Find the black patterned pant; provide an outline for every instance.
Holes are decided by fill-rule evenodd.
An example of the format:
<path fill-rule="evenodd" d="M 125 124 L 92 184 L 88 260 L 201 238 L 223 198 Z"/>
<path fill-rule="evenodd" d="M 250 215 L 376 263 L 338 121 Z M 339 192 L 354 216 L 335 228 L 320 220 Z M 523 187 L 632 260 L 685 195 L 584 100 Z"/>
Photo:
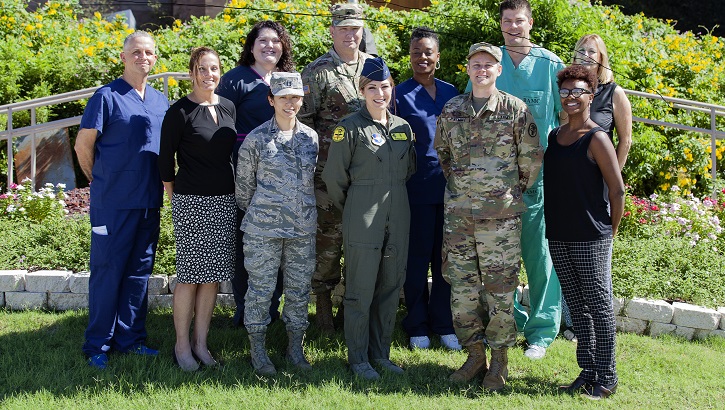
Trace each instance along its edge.
<path fill-rule="evenodd" d="M 615 336 L 616 328 L 613 310 L 613 300 L 611 280 L 611 263 L 612 237 L 598 240 L 585 242 L 566 242 L 549 240 L 549 247 L 553 263 L 561 284 L 562 291 L 570 309 L 575 333 L 578 339 L 576 355 L 578 364 L 582 370 L 580 376 L 588 381 L 610 386 L 617 382 L 615 355 Z"/>

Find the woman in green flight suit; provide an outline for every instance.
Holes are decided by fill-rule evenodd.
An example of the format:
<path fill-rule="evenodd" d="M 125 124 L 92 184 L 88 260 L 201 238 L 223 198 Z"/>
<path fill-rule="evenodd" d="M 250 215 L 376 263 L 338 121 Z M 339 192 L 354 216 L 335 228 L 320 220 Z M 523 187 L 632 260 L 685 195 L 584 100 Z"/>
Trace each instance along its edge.
<path fill-rule="evenodd" d="M 334 130 L 327 163 L 322 176 L 334 205 L 343 210 L 343 241 L 346 269 L 346 290 L 344 298 L 344 328 L 350 366 L 355 374 L 366 379 L 377 379 L 379 375 L 370 362 L 387 371 L 400 374 L 404 371 L 389 360 L 390 347 L 400 293 L 405 277 L 410 217 L 406 181 L 415 171 L 416 163 L 412 129 L 406 121 L 388 112 L 394 85 L 388 68 L 380 57 L 365 61 L 359 84 L 366 103 L 361 110 L 343 119 Z"/>

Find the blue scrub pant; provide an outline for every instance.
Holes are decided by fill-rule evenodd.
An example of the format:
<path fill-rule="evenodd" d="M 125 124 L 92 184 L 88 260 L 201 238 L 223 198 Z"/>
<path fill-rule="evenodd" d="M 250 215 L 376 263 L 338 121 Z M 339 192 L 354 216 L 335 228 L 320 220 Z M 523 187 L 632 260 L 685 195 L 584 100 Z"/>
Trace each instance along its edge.
<path fill-rule="evenodd" d="M 233 322 L 235 326 L 239 326 L 243 325 L 245 305 L 245 298 L 248 288 L 249 275 L 244 265 L 243 236 L 243 231 L 237 228 L 236 231 L 236 257 L 235 272 L 231 281 L 236 307 L 236 311 L 233 317 Z M 280 317 L 279 309 L 281 296 L 283 291 L 283 274 L 281 268 L 278 272 L 277 283 L 273 293 L 270 308 L 270 315 L 272 322 Z M 232 158 L 236 175 L 236 169 L 239 149 L 243 141 L 237 141 L 234 147 Z M 237 225 L 240 225 L 245 213 L 241 210 L 237 208 Z"/>
<path fill-rule="evenodd" d="M 402 325 L 409 337 L 422 336 L 428 336 L 430 331 L 439 335 L 454 334 L 450 302 L 450 286 L 443 278 L 441 268 L 442 261 L 443 215 L 444 208 L 443 204 L 410 204 L 411 217 L 409 246 L 406 278 L 404 286 L 405 302 L 407 310 L 407 315 L 402 321 Z M 429 294 L 427 277 L 429 266 L 432 276 L 432 286 Z"/>
<path fill-rule="evenodd" d="M 545 234 L 544 207 L 543 199 L 544 193 L 542 183 L 538 183 L 524 193 L 523 198 L 528 210 L 522 215 L 522 226 L 521 243 L 522 257 L 527 273 L 529 289 L 530 309 L 528 313 L 522 305 L 515 301 L 515 317 L 518 330 L 523 332 L 528 343 L 547 348 L 556 337 L 559 331 L 561 316 L 561 300 L 562 296 L 560 284 L 553 267 Z"/>
<path fill-rule="evenodd" d="M 91 238 L 89 296 L 89 324 L 86 330 L 83 352 L 90 357 L 112 349 L 123 352 L 145 343 L 147 334 L 145 327 L 147 312 L 147 299 L 148 279 L 153 269 L 155 253 L 159 235 L 160 213 L 159 209 L 101 209 L 90 207 L 90 218 L 92 229 Z"/>

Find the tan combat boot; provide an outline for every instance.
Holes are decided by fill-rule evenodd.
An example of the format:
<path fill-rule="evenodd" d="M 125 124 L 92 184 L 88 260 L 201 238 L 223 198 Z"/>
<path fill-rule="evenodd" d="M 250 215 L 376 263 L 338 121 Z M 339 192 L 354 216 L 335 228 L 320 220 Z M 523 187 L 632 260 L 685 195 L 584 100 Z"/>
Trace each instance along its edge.
<path fill-rule="evenodd" d="M 335 330 L 333 320 L 332 310 L 331 291 L 327 290 L 316 295 L 316 324 L 322 333 L 334 333 Z"/>
<path fill-rule="evenodd" d="M 498 391 L 504 387 L 508 376 L 508 371 L 507 366 L 508 362 L 507 351 L 507 346 L 500 349 L 492 349 L 491 354 L 491 364 L 482 384 L 484 388 L 490 391 Z"/>
<path fill-rule="evenodd" d="M 289 341 L 286 354 L 286 359 L 297 368 L 304 370 L 310 370 L 312 367 L 305 357 L 303 347 L 304 331 L 287 331 Z"/>
<path fill-rule="evenodd" d="M 267 353 L 265 345 L 266 334 L 265 332 L 249 333 L 251 362 L 256 373 L 265 376 L 273 376 L 276 374 L 276 370 Z"/>
<path fill-rule="evenodd" d="M 469 381 L 476 376 L 479 372 L 484 371 L 484 372 L 488 369 L 485 348 L 481 340 L 471 345 L 466 346 L 468 353 L 468 357 L 465 363 L 449 377 L 449 381 L 460 383 Z"/>

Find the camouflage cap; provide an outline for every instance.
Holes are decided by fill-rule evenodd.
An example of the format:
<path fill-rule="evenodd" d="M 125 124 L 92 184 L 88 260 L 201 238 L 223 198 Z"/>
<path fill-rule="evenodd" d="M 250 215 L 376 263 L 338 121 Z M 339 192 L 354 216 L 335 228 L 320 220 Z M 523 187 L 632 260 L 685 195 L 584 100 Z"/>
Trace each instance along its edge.
<path fill-rule="evenodd" d="M 363 10 L 361 6 L 357 4 L 336 4 L 331 7 L 332 21 L 332 25 L 338 27 L 348 26 L 357 27 L 361 27 L 364 25 L 363 20 Z"/>
<path fill-rule="evenodd" d="M 494 57 L 497 62 L 501 62 L 502 56 L 502 52 L 500 48 L 492 45 L 492 44 L 485 42 L 474 43 L 470 48 L 466 59 L 469 59 L 475 54 L 479 52 L 484 52 L 488 53 Z"/>
<path fill-rule="evenodd" d="M 304 96 L 301 76 L 299 73 L 281 72 L 273 72 L 270 81 L 270 87 L 271 91 L 274 96 L 282 96 L 291 95 Z"/>

